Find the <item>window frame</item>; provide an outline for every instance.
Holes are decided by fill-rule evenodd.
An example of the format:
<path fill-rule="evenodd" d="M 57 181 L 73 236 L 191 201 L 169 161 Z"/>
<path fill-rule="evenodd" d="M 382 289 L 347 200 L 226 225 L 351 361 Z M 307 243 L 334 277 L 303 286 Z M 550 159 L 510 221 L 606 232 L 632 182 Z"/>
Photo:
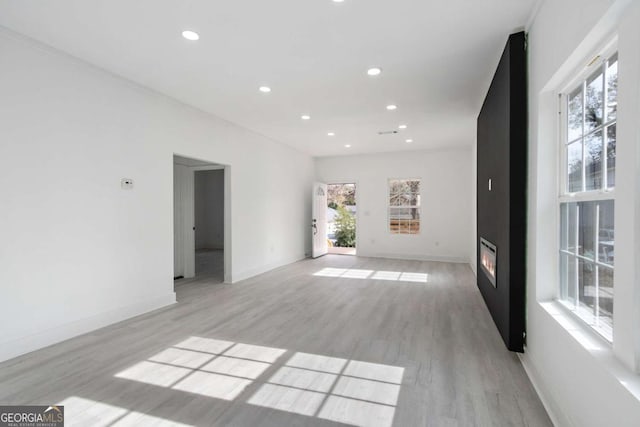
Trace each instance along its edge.
<path fill-rule="evenodd" d="M 559 114 L 560 118 L 559 127 L 559 161 L 558 169 L 561 173 L 559 179 L 558 197 L 567 201 L 590 201 L 600 198 L 600 200 L 615 198 L 615 187 L 611 188 L 607 188 L 606 175 L 603 184 L 603 188 L 599 190 L 588 190 L 576 192 L 568 192 L 567 187 L 568 182 L 566 173 L 567 159 L 567 152 L 566 148 L 570 143 L 578 141 L 576 139 L 569 142 L 568 135 L 568 107 L 569 95 L 576 89 L 578 84 L 584 84 L 596 71 L 596 64 L 605 72 L 607 61 L 611 58 L 618 55 L 617 48 L 617 43 L 612 42 L 601 53 L 594 56 L 595 61 L 571 78 L 568 83 L 564 84 L 558 93 L 559 103 Z M 590 131 L 587 135 L 602 130 L 604 135 L 604 131 L 613 123 L 617 124 L 618 118 L 616 114 L 616 120 L 604 122 L 601 125 Z M 603 81 L 603 97 L 607 100 L 606 77 Z M 583 168 L 582 184 L 585 189 L 584 168 Z M 606 155 L 603 164 L 603 171 L 606 170 Z M 584 116 L 584 94 L 583 92 L 583 118 Z M 585 156 L 583 151 L 582 158 L 584 163 Z M 586 137 L 583 130 L 582 139 Z M 606 104 L 603 108 L 606 110 Z"/>
<path fill-rule="evenodd" d="M 569 299 L 563 299 L 562 258 L 563 254 L 568 256 L 568 260 L 582 261 L 594 265 L 596 272 L 599 267 L 611 269 L 613 273 L 614 305 L 615 310 L 615 260 L 613 266 L 600 261 L 598 252 L 599 228 L 598 223 L 594 243 L 596 247 L 593 260 L 578 253 L 577 248 L 575 253 L 562 249 L 563 224 L 562 205 L 572 203 L 612 201 L 615 209 L 616 200 L 615 187 L 608 187 L 607 140 L 607 129 L 618 122 L 618 110 L 614 120 L 609 120 L 607 105 L 608 92 L 607 83 L 607 71 L 609 60 L 615 57 L 619 65 L 618 41 L 614 39 L 596 54 L 591 62 L 567 81 L 558 92 L 558 110 L 559 114 L 558 133 L 558 147 L 559 152 L 557 170 L 559 174 L 557 193 L 556 222 L 557 249 L 556 254 L 556 274 L 559 280 L 556 292 L 556 300 L 569 310 L 573 315 L 604 339 L 607 343 L 612 344 L 614 327 L 602 326 L 596 313 L 588 314 L 590 310 L 580 305 L 580 298 L 576 292 L 575 303 Z M 584 139 L 598 132 L 602 132 L 603 144 L 603 158 L 601 163 L 602 185 L 600 189 L 587 190 L 586 169 Z M 601 72 L 603 76 L 603 107 L 603 119 L 601 124 L 586 132 L 585 128 L 586 100 L 586 89 L 591 78 Z M 569 192 L 568 153 L 568 145 L 582 141 L 582 191 Z M 571 95 L 581 88 L 582 98 L 582 131 L 580 137 L 569 140 L 569 104 Z M 598 274 L 596 273 L 595 285 L 596 287 L 594 307 L 599 307 Z M 578 239 L 579 230 L 576 230 L 576 239 Z M 575 227 L 579 227 L 579 216 Z M 611 315 L 613 323 L 613 309 Z"/>
<path fill-rule="evenodd" d="M 387 178 L 387 191 L 386 195 L 387 201 L 387 229 L 389 234 L 397 236 L 399 235 L 416 236 L 422 234 L 422 178 L 416 177 L 410 178 Z M 418 191 L 410 194 L 418 194 L 418 204 L 414 206 L 404 205 L 399 206 L 391 205 L 391 198 L 392 194 L 391 189 L 391 181 L 418 181 L 419 185 Z M 399 231 L 397 232 L 392 231 L 391 224 L 391 209 L 417 209 L 419 218 L 418 223 L 418 231 L 413 233 L 411 232 L 408 233 Z"/>

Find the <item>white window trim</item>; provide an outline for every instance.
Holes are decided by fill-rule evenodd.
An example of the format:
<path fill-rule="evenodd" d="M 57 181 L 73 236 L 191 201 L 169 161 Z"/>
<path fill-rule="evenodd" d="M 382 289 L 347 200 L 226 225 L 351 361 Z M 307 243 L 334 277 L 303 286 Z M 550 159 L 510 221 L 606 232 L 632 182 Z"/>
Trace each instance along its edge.
<path fill-rule="evenodd" d="M 567 176 L 565 172 L 567 161 L 566 147 L 568 143 L 568 137 L 566 124 L 568 119 L 568 94 L 575 89 L 577 84 L 586 80 L 593 74 L 598 67 L 603 67 L 608 59 L 618 52 L 617 36 L 601 49 L 593 57 L 598 59 L 575 74 L 563 84 L 558 92 L 559 106 L 558 105 L 560 119 L 559 124 L 558 136 L 559 142 L 558 146 L 559 154 L 558 170 L 562 172 L 559 178 L 559 186 L 558 191 L 559 199 L 566 202 L 577 201 L 605 200 L 615 198 L 615 187 L 610 189 L 606 188 L 606 180 L 602 190 L 590 190 L 572 193 L 567 191 Z M 618 121 L 616 116 L 616 120 L 603 123 L 601 127 L 603 131 L 612 123 Z M 606 101 L 606 81 L 604 96 Z M 584 175 L 583 177 L 583 187 L 584 185 Z"/>
<path fill-rule="evenodd" d="M 603 369 L 607 372 L 620 384 L 636 399 L 640 402 L 640 377 L 626 366 L 616 357 L 611 344 L 607 341 L 595 330 L 585 325 L 584 321 L 577 316 L 560 301 L 556 300 L 554 301 L 538 301 L 539 307 L 560 324 L 564 330 L 598 362 Z"/>
<path fill-rule="evenodd" d="M 561 211 L 560 206 L 564 203 L 576 203 L 590 201 L 598 201 L 611 200 L 616 204 L 615 187 L 607 189 L 606 174 L 606 160 L 602 166 L 604 178 L 602 189 L 576 192 L 569 192 L 567 184 L 567 147 L 569 142 L 568 137 L 568 106 L 569 94 L 576 90 L 578 85 L 589 79 L 599 67 L 606 71 L 606 63 L 618 50 L 617 36 L 615 37 L 593 55 L 594 60 L 580 71 L 572 74 L 557 93 L 558 101 L 558 136 L 557 141 L 558 157 L 557 170 L 559 174 L 557 193 L 556 218 L 556 255 L 559 259 L 561 253 L 565 253 L 578 259 L 582 259 L 594 265 L 615 270 L 615 267 L 599 262 L 597 255 L 593 260 L 561 249 Z M 589 329 L 597 334 L 600 339 L 610 347 L 613 345 L 615 325 L 611 328 L 605 325 L 593 324 L 590 317 L 576 300 L 575 305 L 569 301 L 561 299 L 561 289 L 562 283 L 559 278 L 556 293 L 556 301 L 560 305 Z M 618 120 L 617 114 L 615 119 L 604 123 L 598 127 L 603 133 L 603 137 L 606 138 L 605 131 L 608 126 Z M 560 263 L 559 261 L 555 263 L 556 277 L 561 278 Z M 603 82 L 605 89 L 603 93 L 604 101 L 603 107 L 606 112 L 606 77 Z M 583 174 L 582 181 L 584 189 L 586 184 L 584 173 L 584 151 L 583 154 Z M 616 282 L 614 273 L 614 308 L 615 306 L 615 296 Z M 585 106 L 583 101 L 583 115 Z"/>
<path fill-rule="evenodd" d="M 568 47 L 567 55 L 558 59 L 555 70 L 538 69 L 530 81 L 530 139 L 529 208 L 527 279 L 531 285 L 529 301 L 538 302 L 527 306 L 532 318 L 544 312 L 555 325 L 571 335 L 573 330 L 580 335 L 593 333 L 592 329 L 568 312 L 555 315 L 546 307 L 562 307 L 557 300 L 559 289 L 559 220 L 558 197 L 560 161 L 558 154 L 559 129 L 558 98 L 559 90 L 585 65 L 611 40 L 617 43 L 620 63 L 619 74 L 617 149 L 616 174 L 617 178 L 615 222 L 618 229 L 626 231 L 617 235 L 616 246 L 620 249 L 616 255 L 614 331 L 614 342 L 612 347 L 604 338 L 598 337 L 601 347 L 594 351 L 584 344 L 580 346 L 601 364 L 621 373 L 614 376 L 626 388 L 636 390 L 635 395 L 640 401 L 640 307 L 640 248 L 637 243 L 640 239 L 640 143 L 640 127 L 638 121 L 640 110 L 639 84 L 637 77 L 640 73 L 640 58 L 637 47 L 640 30 L 637 24 L 640 13 L 640 3 L 625 1 L 612 4 L 608 11 L 582 39 Z M 536 43 L 530 45 L 532 54 L 539 57 L 541 52 L 534 53 Z M 571 319 L 571 328 L 565 319 Z"/>

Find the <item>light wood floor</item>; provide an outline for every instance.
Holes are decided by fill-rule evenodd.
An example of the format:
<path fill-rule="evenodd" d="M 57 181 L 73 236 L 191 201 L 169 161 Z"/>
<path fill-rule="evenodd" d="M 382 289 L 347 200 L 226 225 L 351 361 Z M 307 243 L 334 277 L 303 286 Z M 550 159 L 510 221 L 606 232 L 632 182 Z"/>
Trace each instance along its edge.
<path fill-rule="evenodd" d="M 467 265 L 329 255 L 317 260 L 306 260 L 233 285 L 215 284 L 207 277 L 177 288 L 179 304 L 127 321 L 0 364 L 0 404 L 39 404 L 64 403 L 68 426 L 126 425 L 307 426 L 486 426 L 547 426 L 551 424 L 516 356 L 506 350 L 474 284 L 474 277 Z"/>
<path fill-rule="evenodd" d="M 195 258 L 196 263 L 195 267 L 196 275 L 199 278 L 213 279 L 219 282 L 224 281 L 224 251 L 219 249 L 204 249 L 196 251 Z"/>

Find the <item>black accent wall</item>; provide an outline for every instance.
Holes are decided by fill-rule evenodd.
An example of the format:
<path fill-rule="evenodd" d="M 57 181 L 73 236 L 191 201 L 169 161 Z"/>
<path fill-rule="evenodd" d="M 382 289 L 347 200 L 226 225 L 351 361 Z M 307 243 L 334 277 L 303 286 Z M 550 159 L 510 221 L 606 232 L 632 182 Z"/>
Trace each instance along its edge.
<path fill-rule="evenodd" d="M 477 284 L 498 329 L 508 349 L 517 352 L 524 352 L 525 312 L 525 273 L 527 169 L 527 118 L 526 37 L 524 31 L 510 36 L 478 118 L 477 137 L 477 247 L 478 253 Z M 481 237 L 488 240 L 497 247 L 497 262 L 496 287 L 492 285 L 481 266 L 479 241 Z M 489 178 L 492 184 L 489 191 Z"/>

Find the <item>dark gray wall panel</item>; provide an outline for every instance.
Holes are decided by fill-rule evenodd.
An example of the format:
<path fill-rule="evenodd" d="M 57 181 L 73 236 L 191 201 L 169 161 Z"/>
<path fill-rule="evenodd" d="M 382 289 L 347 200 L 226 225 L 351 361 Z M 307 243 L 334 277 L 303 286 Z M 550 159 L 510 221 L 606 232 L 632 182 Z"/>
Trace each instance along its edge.
<path fill-rule="evenodd" d="M 526 186 L 527 170 L 527 138 L 526 43 L 525 34 L 521 32 L 510 36 L 498 66 L 478 119 L 477 139 L 478 145 L 477 176 L 477 212 L 478 286 L 507 347 L 511 350 L 520 352 L 524 351 L 525 313 Z M 493 243 L 497 248 L 497 262 L 496 287 L 491 283 L 481 266 L 479 241 L 481 237 Z M 492 189 L 487 185 L 490 178 L 492 182 Z"/>

